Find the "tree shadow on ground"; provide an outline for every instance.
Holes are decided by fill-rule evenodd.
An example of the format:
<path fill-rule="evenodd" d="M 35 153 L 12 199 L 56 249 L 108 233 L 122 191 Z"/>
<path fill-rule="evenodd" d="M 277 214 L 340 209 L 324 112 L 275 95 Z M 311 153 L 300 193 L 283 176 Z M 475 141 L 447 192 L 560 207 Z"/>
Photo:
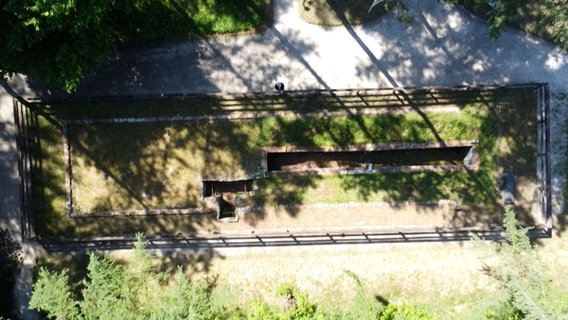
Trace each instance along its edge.
<path fill-rule="evenodd" d="M 207 122 L 195 122 L 191 124 L 175 123 L 163 123 L 141 124 L 137 123 L 105 124 L 74 126 L 68 133 L 71 152 L 71 187 L 74 213 L 85 214 L 85 218 L 62 218 L 73 222 L 75 234 L 90 233 L 105 235 L 142 231 L 148 234 L 192 233 L 197 228 L 201 229 L 214 228 L 208 215 L 148 215 L 90 218 L 88 214 L 107 211 L 124 212 L 170 209 L 203 208 L 201 179 L 229 179 L 241 178 L 244 172 L 243 167 L 256 161 L 255 155 L 249 150 L 245 136 L 238 132 L 239 126 L 226 121 L 215 125 Z"/>
<path fill-rule="evenodd" d="M 258 190 L 254 196 L 255 205 L 261 208 L 260 212 L 253 215 L 246 215 L 244 220 L 252 226 L 256 226 L 258 221 L 269 218 L 267 213 L 267 209 L 277 207 L 281 209 L 289 215 L 293 217 L 297 216 L 300 212 L 301 205 L 305 203 L 305 194 L 311 188 L 315 188 L 320 180 L 321 176 L 313 175 L 307 176 L 288 177 L 272 176 L 268 178 L 257 181 Z"/>
<path fill-rule="evenodd" d="M 370 10 L 371 2 L 364 0 L 353 0 L 349 1 L 333 0 L 300 0 L 300 11 L 299 13 L 303 20 L 312 24 L 321 25 L 326 27 L 343 25 L 342 19 L 338 15 L 344 16 L 346 20 L 353 25 L 362 24 L 374 20 L 383 15 L 394 5 L 394 1 L 388 1 Z"/>
<path fill-rule="evenodd" d="M 384 53 L 379 59 L 349 23 L 341 12 L 337 11 L 337 15 L 343 22 L 344 26 L 369 57 L 369 67 L 360 69 L 378 70 L 383 74 L 390 84 L 396 87 L 401 83 L 425 83 L 440 84 L 440 75 L 448 73 L 447 67 L 451 65 L 455 69 L 470 75 L 464 77 L 476 79 L 476 72 L 482 73 L 489 71 L 488 67 L 497 63 L 501 65 L 505 61 L 511 62 L 505 68 L 514 67 L 515 62 L 509 60 L 499 61 L 486 52 L 481 52 L 462 43 L 454 46 L 448 45 L 452 35 L 470 27 L 468 21 L 458 21 L 445 26 L 432 20 L 433 16 L 417 9 L 412 12 L 413 22 L 406 25 L 407 32 L 403 33 L 411 35 L 406 39 L 396 38 L 392 48 L 388 50 L 383 50 Z M 513 145 L 514 152 L 508 152 L 501 156 L 500 165 L 510 170 L 515 166 L 519 171 L 519 181 L 525 179 L 531 181 L 536 180 L 534 166 L 536 158 L 524 155 L 536 155 L 536 142 L 535 135 L 520 134 L 515 128 L 525 128 L 519 124 L 525 124 L 536 132 L 534 108 L 518 108 L 510 106 L 503 111 L 520 116 L 518 118 L 508 117 L 503 127 L 505 131 L 503 135 L 508 142 L 500 140 L 500 144 Z M 531 207 L 525 203 L 516 209 L 523 220 L 532 226 L 539 218 L 530 215 Z M 423 50 L 440 50 L 445 57 L 445 61 L 433 59 L 420 60 L 415 58 L 423 56 Z M 388 35 L 391 27 L 387 25 L 380 28 L 362 28 L 362 32 L 375 32 L 379 35 Z M 482 57 L 482 62 L 476 62 L 470 72 L 468 65 L 475 60 L 473 52 L 479 53 L 478 57 Z M 495 190 L 494 183 L 485 183 L 491 187 L 486 190 Z M 458 54 L 468 54 L 468 59 L 464 60 Z M 523 190 L 525 197 L 531 197 L 530 192 Z M 450 20 L 459 17 L 456 13 Z M 488 180 L 497 180 L 495 176 Z M 458 24 L 457 28 L 451 24 Z M 407 48 L 402 52 L 400 48 Z M 492 47 L 489 51 L 496 49 Z M 500 50 L 498 56 L 502 55 Z M 477 43 L 473 41 L 467 43 Z M 409 41 L 412 45 L 408 46 Z"/>
<path fill-rule="evenodd" d="M 472 19 L 469 13 L 450 5 L 441 5 L 433 1 L 417 1 L 411 5 L 409 13 L 413 18 L 413 22 L 404 24 L 392 19 L 381 20 L 381 24 L 369 25 L 354 29 L 353 37 L 359 39 L 375 53 L 378 59 L 362 62 L 358 68 L 363 78 L 386 66 L 393 79 L 401 86 L 492 83 L 553 82 L 557 84 L 567 65 L 556 48 L 519 32 L 508 30 L 496 41 L 489 41 L 483 21 Z"/>
<path fill-rule="evenodd" d="M 494 216 L 477 205 L 483 203 L 494 207 L 499 201 L 498 197 L 495 152 L 500 128 L 504 127 L 490 108 L 500 102 L 506 108 L 515 108 L 515 103 L 508 98 L 507 89 L 499 90 L 470 89 L 457 94 L 451 90 L 446 93 L 408 90 L 401 100 L 399 90 L 384 93 L 381 99 L 359 92 L 291 92 L 285 95 L 257 94 L 217 97 L 205 96 L 206 108 L 193 108 L 200 103 L 196 97 L 184 101 L 174 97 L 155 100 L 155 108 L 173 103 L 175 107 L 159 114 L 161 121 L 122 123 L 74 124 L 69 132 L 72 153 L 74 196 L 81 198 L 93 208 L 85 211 L 110 210 L 127 211 L 198 207 L 202 196 L 200 180 L 260 179 L 256 182 L 255 205 L 261 208 L 279 208 L 292 217 L 297 217 L 303 205 L 321 202 L 322 186 L 332 180 L 319 175 L 265 177 L 261 167 L 261 147 L 340 147 L 391 142 L 440 142 L 459 140 L 478 140 L 477 147 L 481 164 L 479 169 L 454 172 L 431 172 L 343 175 L 338 178 L 339 184 L 333 188 L 349 193 L 357 192 L 357 201 L 396 203 L 417 201 L 453 200 L 461 206 L 462 211 L 448 218 L 450 226 L 457 228 L 480 223 L 494 223 Z M 149 235 L 188 234 L 197 231 L 214 231 L 230 227 L 216 224 L 214 216 L 192 215 L 145 215 L 75 219 L 54 215 L 49 226 L 57 233 L 111 235 L 143 231 Z M 127 109 L 131 108 L 132 115 L 142 119 L 145 112 L 156 112 L 147 106 L 139 112 L 137 102 L 128 108 L 128 100 L 123 100 L 123 108 L 119 113 L 124 119 L 129 117 Z M 519 143 L 510 143 L 511 159 L 517 159 L 514 155 L 534 145 L 525 137 L 518 137 Z M 265 209 L 245 217 L 245 222 L 252 227 L 270 217 Z M 231 121 L 221 120 L 236 110 L 242 116 L 251 110 L 257 115 L 267 113 L 263 116 Z M 414 110 L 447 105 L 458 106 L 453 112 L 423 112 L 416 114 Z M 92 192 L 111 192 L 101 197 L 88 199 L 88 193 L 77 192 L 78 185 L 88 188 L 99 185 Z M 526 161 L 516 162 L 520 177 L 522 172 L 530 173 Z M 359 109 L 381 111 L 375 116 L 357 115 Z M 167 188 L 181 181 L 183 186 L 176 193 Z M 179 168 L 171 172 L 171 164 L 163 159 L 173 159 Z M 204 120 L 203 116 L 221 116 L 219 120 Z M 290 117 L 274 115 L 274 111 L 290 113 Z M 108 202 L 112 197 L 123 198 L 122 202 Z M 407 107 L 407 113 L 390 113 Z M 74 108 L 73 104 L 66 103 L 60 108 Z M 297 112 L 307 112 L 311 116 L 298 116 Z M 53 106 L 54 113 L 67 114 Z M 184 116 L 198 117 L 185 122 Z M 333 116 L 325 116 L 330 112 L 340 112 Z M 53 159 L 61 157 L 58 149 Z M 79 209 L 81 201 L 73 201 Z M 71 222 L 67 226 L 61 220 Z"/>
<path fill-rule="evenodd" d="M 180 68 L 175 59 L 153 59 L 150 54 L 141 59 L 133 60 L 132 68 L 144 75 L 146 83 L 132 83 L 134 87 L 139 86 L 155 87 L 153 92 L 163 92 L 161 83 L 152 83 L 153 79 L 150 75 L 157 70 L 164 69 L 155 79 L 172 79 L 172 84 L 179 83 L 168 88 L 169 92 L 185 92 L 203 87 L 207 91 L 217 90 L 222 86 L 216 87 L 219 81 L 231 82 L 236 91 L 265 89 L 271 91 L 274 82 L 278 77 L 291 73 L 313 78 L 315 84 L 330 90 L 334 85 L 322 76 L 320 69 L 310 63 L 310 56 L 320 57 L 315 42 L 306 41 L 293 31 L 280 31 L 274 27 L 258 37 L 244 38 L 238 46 L 221 42 L 209 41 L 203 43 L 179 44 L 171 48 L 174 55 L 180 54 L 186 48 L 195 58 L 192 62 L 199 61 L 199 55 L 211 57 L 210 65 L 189 64 L 186 68 L 197 68 L 196 82 L 179 81 L 173 77 L 162 76 L 175 68 Z M 375 24 L 355 28 L 349 25 L 348 21 L 344 24 L 346 29 L 367 56 L 358 67 L 361 78 L 372 73 L 375 78 L 378 70 L 387 80 L 387 85 L 396 87 L 411 84 L 433 84 L 460 83 L 472 79 L 480 79 L 488 75 L 488 70 L 499 63 L 499 59 L 510 61 L 505 53 L 500 53 L 496 58 L 469 44 L 454 44 L 451 40 L 466 31 L 461 31 L 473 24 L 467 21 L 460 22 L 465 26 L 452 27 L 443 25 L 439 22 L 432 22 L 432 17 L 425 12 L 412 24 L 404 25 L 389 44 L 393 50 L 383 50 L 387 55 L 382 56 L 370 40 L 377 36 L 387 38 L 392 27 L 389 21 L 381 21 L 387 26 L 380 30 Z M 245 59 L 238 64 L 231 58 L 231 54 L 240 57 L 245 53 L 244 46 L 253 46 L 262 43 L 267 44 L 279 56 L 264 57 L 262 52 Z M 359 129 L 367 131 L 367 135 L 371 136 L 372 128 L 359 121 Z M 490 194 L 494 188 L 494 182 L 490 179 L 482 183 L 491 187 L 486 189 Z M 292 66 L 270 61 L 294 61 L 300 64 Z M 344 141 L 345 135 L 332 133 L 337 141 Z M 333 105 L 339 105 L 348 113 L 350 108 L 345 104 L 341 106 L 341 99 Z M 288 97 L 274 99 L 286 106 Z M 314 182 L 303 185 L 300 190 L 310 189 Z M 461 19 L 458 13 L 452 12 L 451 19 Z M 416 59 L 424 54 L 432 59 Z M 508 68 L 515 68 L 514 63 L 505 63 Z M 499 79 L 507 79 L 507 74 L 501 74 Z M 400 48 L 412 48 L 401 53 Z M 266 105 L 259 104 L 258 109 L 266 108 Z M 141 65 L 147 66 L 149 70 L 142 70 Z M 432 4 L 425 4 L 425 8 L 429 9 Z M 146 48 L 148 53 L 152 53 L 152 48 Z M 159 61 L 166 64 L 156 66 Z M 196 87 L 188 89 L 195 82 Z M 166 53 L 158 52 L 158 57 Z M 207 71 L 213 71 L 210 75 L 206 75 Z M 423 117 L 423 121 L 433 121 Z M 546 74 L 554 73 L 549 69 Z M 297 199 L 289 201 L 301 202 Z"/>
<path fill-rule="evenodd" d="M 218 252 L 212 249 L 210 250 L 196 250 L 179 249 L 170 251 L 166 250 L 157 255 L 158 264 L 156 269 L 160 272 L 164 272 L 172 276 L 176 271 L 178 266 L 180 266 L 184 269 L 185 273 L 190 275 L 199 274 L 208 274 L 213 263 L 218 259 L 224 259 L 225 257 Z"/>
<path fill-rule="evenodd" d="M 138 51 L 142 48 L 148 49 L 150 56 L 156 54 L 156 44 L 171 43 L 177 40 L 216 38 L 221 34 L 232 33 L 250 33 L 263 31 L 272 23 L 273 8 L 271 0 L 240 0 L 225 2 L 174 0 L 176 1 L 132 1 L 114 5 L 102 5 L 98 7 L 99 11 L 92 16 L 98 18 L 99 27 L 94 21 L 90 29 L 83 28 L 87 31 L 92 31 L 81 40 L 59 43 L 58 39 L 74 38 L 65 32 L 76 22 L 72 19 L 60 19 L 42 39 L 38 40 L 32 50 L 27 50 L 24 55 L 29 60 L 33 60 L 34 55 L 49 60 L 51 56 L 45 52 L 53 52 L 68 58 L 81 61 L 68 70 L 58 59 L 52 59 L 51 67 L 43 69 L 40 63 L 35 67 L 45 71 L 29 70 L 17 70 L 28 73 L 40 73 L 45 80 L 64 85 L 66 79 L 75 83 L 81 81 L 79 85 L 79 94 L 91 95 L 103 87 L 108 95 L 110 90 L 119 94 L 121 87 L 133 88 L 147 82 L 151 82 L 152 75 L 145 74 L 143 70 L 144 62 L 140 64 L 119 53 L 131 49 Z M 27 83 L 38 95 L 63 97 L 69 95 L 60 89 L 31 80 Z M 108 67 L 113 68 L 114 76 L 100 80 L 100 76 Z M 95 46 L 98 44 L 105 47 L 101 50 L 80 50 L 87 45 Z M 71 13 L 81 15 L 81 7 Z M 23 59 L 20 65 L 27 65 Z M 178 82 L 185 79 L 178 77 Z M 46 26 L 50 24 L 47 18 Z"/>
<path fill-rule="evenodd" d="M 21 217 L 20 214 L 20 185 L 18 167 L 19 158 L 16 139 L 17 135 L 17 128 L 14 124 L 14 119 L 6 118 L 3 116 L 12 116 L 12 112 L 3 112 L 11 109 L 13 101 L 10 96 L 10 91 L 5 91 L 0 87 L 0 107 L 4 108 L 0 117 L 0 214 L 0 228 L 5 229 L 5 232 L 17 232 L 20 230 L 19 226 Z M 0 85 L 6 87 L 3 81 Z"/>

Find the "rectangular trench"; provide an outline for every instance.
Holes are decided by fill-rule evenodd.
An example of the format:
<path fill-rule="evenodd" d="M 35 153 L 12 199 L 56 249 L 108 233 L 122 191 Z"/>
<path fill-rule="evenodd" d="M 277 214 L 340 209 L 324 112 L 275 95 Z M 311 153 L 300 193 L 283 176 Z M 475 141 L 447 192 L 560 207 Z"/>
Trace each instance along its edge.
<path fill-rule="evenodd" d="M 359 170 L 364 169 L 369 170 L 392 167 L 441 166 L 455 166 L 471 167 L 475 166 L 474 143 L 454 143 L 447 145 L 430 144 L 394 145 L 376 147 L 375 149 L 351 147 L 343 150 L 339 149 L 332 149 L 328 150 L 312 148 L 300 149 L 301 148 L 274 150 L 267 150 L 265 157 L 265 169 L 270 172 L 296 172 L 320 170 Z"/>

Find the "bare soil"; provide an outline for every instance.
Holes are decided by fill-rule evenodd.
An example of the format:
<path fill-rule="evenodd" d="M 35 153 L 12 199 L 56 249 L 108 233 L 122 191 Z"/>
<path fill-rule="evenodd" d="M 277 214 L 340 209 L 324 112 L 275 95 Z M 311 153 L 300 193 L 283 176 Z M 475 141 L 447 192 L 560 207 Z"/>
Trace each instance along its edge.
<path fill-rule="evenodd" d="M 479 208 L 464 206 L 456 213 L 455 204 L 431 205 L 421 205 L 402 203 L 397 204 L 375 203 L 353 203 L 280 207 L 273 207 L 265 208 L 261 211 L 253 212 L 242 215 L 238 223 L 230 223 L 211 220 L 211 224 L 205 226 L 203 231 L 251 233 L 262 231 L 271 231 L 276 232 L 335 229 L 340 228 L 344 229 L 375 228 L 387 231 L 398 230 L 419 230 L 439 228 L 444 229 L 471 227 L 485 228 L 488 224 L 500 225 L 501 221 L 501 215 L 493 214 Z"/>

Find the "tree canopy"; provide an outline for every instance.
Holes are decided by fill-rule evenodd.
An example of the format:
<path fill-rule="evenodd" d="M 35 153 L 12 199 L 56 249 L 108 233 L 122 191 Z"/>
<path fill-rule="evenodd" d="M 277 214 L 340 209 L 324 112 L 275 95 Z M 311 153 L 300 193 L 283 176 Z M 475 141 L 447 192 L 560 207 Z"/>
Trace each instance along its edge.
<path fill-rule="evenodd" d="M 156 271 L 154 259 L 146 249 L 147 242 L 141 234 L 137 234 L 137 240 L 131 257 L 122 264 L 107 256 L 90 253 L 86 276 L 77 290 L 70 290 L 69 270 L 58 272 L 42 268 L 34 285 L 29 307 L 44 312 L 47 318 L 72 320 L 77 319 L 233 319 L 283 320 L 307 319 L 376 319 L 381 320 L 404 319 L 416 319 L 431 320 L 436 318 L 424 308 L 413 304 L 391 304 L 384 306 L 374 299 L 364 288 L 362 283 L 354 273 L 346 272 L 354 280 L 358 289 L 353 308 L 342 313 L 328 312 L 321 310 L 309 300 L 307 294 L 298 290 L 293 284 L 284 283 L 276 288 L 276 296 L 282 300 L 283 306 L 271 305 L 261 299 L 232 309 L 214 302 L 211 284 L 206 283 L 190 282 L 180 266 L 172 277 Z"/>
<path fill-rule="evenodd" d="M 34 285 L 29 308 L 42 310 L 48 318 L 65 319 L 267 319 L 434 319 L 438 318 L 423 307 L 412 303 L 395 304 L 382 302 L 368 292 L 362 280 L 352 271 L 344 271 L 355 282 L 355 294 L 349 308 L 333 312 L 322 310 L 308 299 L 307 294 L 298 290 L 293 284 L 283 283 L 276 288 L 276 295 L 282 302 L 278 305 L 272 305 L 263 300 L 257 300 L 251 303 L 230 308 L 215 301 L 211 283 L 190 282 L 179 266 L 173 277 L 156 271 L 154 259 L 146 249 L 147 241 L 138 233 L 133 255 L 121 265 L 109 257 L 91 253 L 86 276 L 77 290 L 70 291 L 68 271 L 55 272 L 42 268 Z M 478 240 L 480 244 L 486 246 L 488 255 L 483 264 L 485 272 L 495 280 L 499 290 L 485 294 L 483 298 L 475 302 L 477 309 L 472 311 L 482 319 L 562 319 L 568 312 L 566 305 L 566 293 L 553 287 L 546 271 L 546 264 L 541 260 L 527 235 L 527 229 L 517 228 L 514 214 L 508 211 L 505 218 L 504 242 L 498 243 L 489 243 Z"/>
<path fill-rule="evenodd" d="M 470 11 L 487 20 L 487 26 L 489 35 L 494 39 L 498 38 L 501 32 L 507 25 L 516 27 L 534 35 L 547 39 L 568 50 L 568 0 L 445 0 L 451 3 L 456 3 L 461 5 Z"/>
<path fill-rule="evenodd" d="M 492 319 L 565 319 L 568 310 L 565 304 L 565 294 L 556 292 L 551 285 L 552 281 L 546 271 L 547 266 L 539 257 L 537 250 L 533 246 L 530 239 L 527 235 L 528 228 L 517 228 L 517 221 L 513 212 L 509 210 L 505 213 L 504 225 L 505 229 L 503 235 L 505 242 L 490 245 L 492 254 L 483 265 L 483 270 L 498 282 L 500 290 L 491 296 L 484 308 L 485 318 Z"/>
<path fill-rule="evenodd" d="M 123 19 L 133 7 L 133 0 L 74 1 L 70 0 L 7 0 L 1 2 L 0 25 L 0 70 L 3 75 L 14 73 L 23 73 L 29 76 L 70 91 L 76 88 L 82 76 L 92 70 L 109 54 L 120 39 Z"/>
<path fill-rule="evenodd" d="M 215 33 L 227 33 L 251 29 L 268 24 L 272 7 L 269 0 L 237 0 L 229 1 L 197 0 L 180 3 L 174 0 L 110 0 L 88 1 L 66 0 L 0 0 L 0 74 L 5 77 L 14 73 L 21 73 L 45 83 L 59 87 L 69 92 L 75 90 L 82 78 L 97 67 L 119 43 L 141 38 L 148 39 Z M 497 37 L 504 26 L 508 24 L 516 25 L 529 32 L 548 39 L 568 49 L 568 0 L 445 0 L 454 3 L 458 3 L 488 20 L 488 30 L 493 39 Z M 381 5 L 387 10 L 398 10 L 402 8 L 403 16 L 406 9 L 403 0 L 384 0 Z"/>
<path fill-rule="evenodd" d="M 170 281 L 166 281 L 162 274 L 155 272 L 152 257 L 145 249 L 147 243 L 141 234 L 138 234 L 133 256 L 125 267 L 119 264 L 111 258 L 93 253 L 88 254 L 90 261 L 87 268 L 87 277 L 83 280 L 80 294 L 70 293 L 68 271 L 55 272 L 42 268 L 39 272 L 39 277 L 34 285 L 33 292 L 30 302 L 30 308 L 44 311 L 49 318 L 64 319 L 213 319 L 215 311 L 210 302 L 207 286 L 195 283 L 190 283 L 180 267 Z"/>
<path fill-rule="evenodd" d="M 0 74 L 5 77 L 13 73 L 22 73 L 34 79 L 63 89 L 69 92 L 75 90 L 82 78 L 95 69 L 115 48 L 118 44 L 130 41 L 218 33 L 227 33 L 253 29 L 264 24 L 269 18 L 268 11 L 270 0 L 240 0 L 226 1 L 204 0 L 185 1 L 169 0 L 108 0 L 88 1 L 66 0 L 0 0 Z"/>

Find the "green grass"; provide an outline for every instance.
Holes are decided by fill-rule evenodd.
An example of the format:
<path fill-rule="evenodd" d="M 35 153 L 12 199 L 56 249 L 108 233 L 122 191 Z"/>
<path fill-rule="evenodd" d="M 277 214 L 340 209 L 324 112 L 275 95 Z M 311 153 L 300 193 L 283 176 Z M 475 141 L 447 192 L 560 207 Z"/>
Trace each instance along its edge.
<path fill-rule="evenodd" d="M 471 110 L 466 107 L 461 114 L 449 113 L 435 113 L 426 115 L 436 129 L 437 134 L 445 141 L 458 140 L 479 140 L 478 151 L 482 163 L 478 171 L 396 173 L 384 173 L 356 175 L 306 176 L 275 176 L 259 181 L 258 201 L 263 202 L 267 199 L 278 204 L 307 204 L 322 203 L 422 201 L 447 199 L 470 203 L 480 203 L 495 204 L 497 200 L 496 193 L 489 191 L 494 189 L 496 159 L 497 155 L 496 143 L 498 132 L 498 122 L 487 113 L 482 111 L 485 108 Z M 350 144 L 344 142 L 371 143 L 378 141 L 429 142 L 436 141 L 436 137 L 421 117 L 415 114 L 410 114 L 405 116 L 386 115 L 382 117 L 365 117 L 359 122 L 352 118 L 336 118 L 327 120 L 335 125 L 330 127 L 317 123 L 305 128 L 292 126 L 291 134 L 298 134 L 300 142 L 308 146 L 338 146 Z M 302 132 L 307 128 L 318 128 L 323 134 L 316 131 L 309 134 Z M 357 130 L 356 123 L 366 123 L 365 130 Z M 271 129 L 271 134 L 280 134 L 276 129 Z M 367 134 L 376 139 L 365 139 Z"/>
<path fill-rule="evenodd" d="M 518 175 L 534 182 L 534 135 L 525 129 L 534 127 L 534 93 L 530 90 L 504 90 L 475 98 L 456 95 L 448 104 L 458 107 L 459 111 L 414 113 L 381 113 L 374 115 L 323 117 L 273 117 L 244 121 L 204 121 L 121 124 L 73 125 L 69 130 L 72 159 L 73 204 L 76 212 L 201 207 L 201 178 L 237 179 L 249 176 L 258 170 L 260 157 L 259 148 L 269 146 L 335 147 L 390 142 L 423 142 L 461 140 L 477 140 L 481 168 L 476 171 L 434 173 L 430 172 L 339 176 L 274 176 L 258 180 L 257 202 L 266 206 L 375 201 L 418 201 L 448 199 L 468 203 L 494 204 L 498 201 L 495 188 L 498 167 L 515 167 Z M 210 223 L 207 217 L 185 216 L 157 216 L 113 218 L 110 224 L 105 218 L 73 219 L 65 217 L 65 178 L 60 129 L 54 125 L 58 120 L 76 118 L 77 104 L 54 104 L 44 109 L 49 116 L 41 117 L 38 126 L 41 147 L 38 154 L 42 159 L 34 173 L 36 220 L 40 235 L 84 235 L 88 234 L 111 235 L 140 231 L 150 234 L 207 229 Z M 101 102 L 86 108 L 85 114 L 97 116 L 139 116 L 153 112 L 166 115 L 206 114 L 206 108 L 193 108 L 201 105 L 195 100 L 167 100 L 147 101 L 138 109 L 140 101 Z M 303 97 L 304 105 L 295 100 L 281 101 L 280 110 L 295 111 L 316 110 L 319 106 L 326 110 L 343 110 L 347 102 L 323 105 L 321 99 Z M 204 97 L 205 104 L 213 114 L 228 113 L 227 104 L 242 111 L 254 108 L 233 99 L 209 101 L 210 97 Z M 265 102 L 259 97 L 255 105 L 270 111 L 274 97 L 267 96 Z M 369 104 L 363 101 L 348 108 L 368 108 Z M 494 113 L 494 105 L 500 103 L 503 109 L 499 115 Z M 119 106 L 113 114 L 99 111 L 113 111 L 108 105 Z M 143 193 L 151 194 L 150 198 L 142 197 Z"/>
<path fill-rule="evenodd" d="M 257 196 L 261 199 L 268 198 L 281 205 L 300 204 L 362 202 L 392 202 L 442 200 L 453 200 L 464 203 L 476 203 L 497 204 L 497 194 L 486 191 L 494 188 L 493 179 L 488 170 L 473 172 L 428 172 L 406 173 L 382 173 L 354 175 L 300 176 L 274 176 L 259 181 L 259 192 Z M 284 186 L 299 186 L 290 192 Z M 289 196 L 290 193 L 301 195 L 295 200 Z M 299 192 L 303 185 L 304 192 Z M 268 195 L 278 195 L 272 197 Z"/>
<path fill-rule="evenodd" d="M 138 1 L 136 6 L 124 20 L 126 32 L 125 40 L 150 40 L 164 38 L 191 36 L 207 36 L 213 34 L 235 33 L 257 29 L 266 28 L 271 22 L 273 8 L 271 0 L 240 0 L 226 1 L 204 0 L 153 0 L 149 1 Z"/>
<path fill-rule="evenodd" d="M 248 131 L 250 126 L 224 121 L 214 123 L 206 122 L 180 123 L 123 124 L 112 124 L 76 127 L 71 133 L 71 145 L 74 150 L 73 165 L 74 202 L 77 212 L 144 209 L 200 207 L 201 190 L 200 177 L 234 179 L 245 177 L 256 169 L 258 162 L 258 154 L 250 146 Z M 151 199 L 142 198 L 143 192 L 152 195 Z"/>
<path fill-rule="evenodd" d="M 328 146 L 340 146 L 370 144 L 380 142 L 428 142 L 437 141 L 436 135 L 440 136 L 444 141 L 477 139 L 479 135 L 479 127 L 486 116 L 474 107 L 467 107 L 460 113 L 451 112 L 427 113 L 423 116 L 413 113 L 401 115 L 387 114 L 376 116 L 361 116 L 322 118 L 307 118 L 295 119 L 275 117 L 261 120 L 258 124 L 260 131 L 258 135 L 258 145 L 269 146 L 313 146 L 317 147 Z"/>
<path fill-rule="evenodd" d="M 259 170 L 260 148 L 268 146 L 297 146 L 312 147 L 362 145 L 380 142 L 423 142 L 436 141 L 436 136 L 421 116 L 411 113 L 400 115 L 357 116 L 351 117 L 303 118 L 294 119 L 275 117 L 249 121 L 232 122 L 228 121 L 199 121 L 187 123 L 105 124 L 86 126 L 73 126 L 70 130 L 70 141 L 72 150 L 73 188 L 74 207 L 77 212 L 85 212 L 122 210 L 199 207 L 201 195 L 200 177 L 211 179 L 242 179 L 250 176 Z M 484 114 L 471 107 L 466 107 L 462 113 L 428 113 L 424 115 L 444 141 L 477 139 Z M 143 193 L 152 195 L 151 199 L 142 198 Z"/>

